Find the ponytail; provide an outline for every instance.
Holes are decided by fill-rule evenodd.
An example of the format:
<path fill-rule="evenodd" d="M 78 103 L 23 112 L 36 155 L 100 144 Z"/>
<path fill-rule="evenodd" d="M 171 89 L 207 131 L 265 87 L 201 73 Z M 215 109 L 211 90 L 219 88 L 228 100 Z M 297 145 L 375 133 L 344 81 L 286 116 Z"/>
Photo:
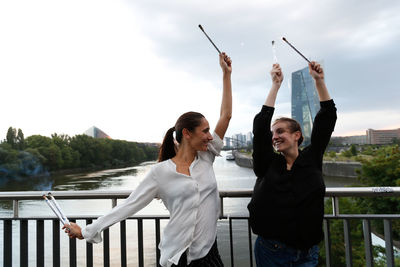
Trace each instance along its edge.
<path fill-rule="evenodd" d="M 165 136 L 161 145 L 158 157 L 158 162 L 164 161 L 168 159 L 173 158 L 176 154 L 175 148 L 176 149 L 174 141 L 173 132 L 175 131 L 175 127 L 173 127 L 169 129 L 165 135 Z"/>
<path fill-rule="evenodd" d="M 179 117 L 174 127 L 170 128 L 165 135 L 165 136 L 161 145 L 158 158 L 158 162 L 164 161 L 173 158 L 176 154 L 177 148 L 173 135 L 174 130 L 176 137 L 176 142 L 180 144 L 182 140 L 183 136 L 182 132 L 184 128 L 190 131 L 194 131 L 196 127 L 200 125 L 201 121 L 204 117 L 201 113 L 195 112 L 186 112 Z"/>

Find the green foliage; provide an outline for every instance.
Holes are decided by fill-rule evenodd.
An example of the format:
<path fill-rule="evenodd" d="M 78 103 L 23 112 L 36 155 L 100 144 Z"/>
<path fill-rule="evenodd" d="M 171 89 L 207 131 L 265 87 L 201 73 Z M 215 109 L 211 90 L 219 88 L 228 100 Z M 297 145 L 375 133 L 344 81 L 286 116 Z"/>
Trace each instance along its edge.
<path fill-rule="evenodd" d="M 342 219 L 330 219 L 329 224 L 331 243 L 331 255 L 335 255 L 331 258 L 332 262 L 332 266 L 346 266 L 345 242 L 344 239 L 344 223 Z M 366 266 L 365 257 L 364 237 L 363 236 L 362 221 L 357 219 L 348 220 L 350 231 L 350 237 L 352 249 L 353 266 Z M 361 213 L 361 209 L 357 204 L 357 200 L 352 198 L 340 198 L 339 200 L 340 214 L 357 214 Z M 321 266 L 326 262 L 325 244 L 323 240 L 320 245 L 320 258 L 319 260 Z M 375 266 L 380 266 L 378 263 L 382 261 L 378 256 L 382 251 L 381 247 L 373 246 L 373 256 L 376 262 Z M 325 214 L 332 214 L 332 204 L 330 199 L 325 201 Z"/>
<path fill-rule="evenodd" d="M 352 156 L 356 156 L 357 154 L 357 149 L 355 145 L 353 143 L 350 147 L 350 149 L 349 149 Z"/>
<path fill-rule="evenodd" d="M 375 186 L 400 186 L 400 149 L 398 145 L 392 146 L 382 147 L 375 152 L 375 156 L 370 160 L 364 160 L 358 179 L 366 186 L 374 187 Z M 375 198 L 359 198 L 358 203 L 362 208 L 362 212 L 374 214 L 396 214 L 400 213 L 400 199 L 393 197 L 381 197 L 378 202 Z M 394 239 L 400 239 L 400 221 L 396 220 L 392 222 L 393 232 Z M 379 233 L 383 233 L 383 225 L 375 223 L 373 226 L 377 229 Z"/>
<path fill-rule="evenodd" d="M 5 142 L 9 144 L 13 149 L 22 150 L 25 148 L 25 144 L 24 135 L 21 129 L 18 129 L 18 132 L 16 128 L 9 127 L 8 131 L 7 132 Z"/>
<path fill-rule="evenodd" d="M 107 168 L 133 165 L 144 161 L 157 159 L 158 146 L 120 140 L 104 139 L 98 139 L 85 135 L 78 135 L 71 137 L 64 135 L 52 134 L 51 138 L 39 135 L 34 135 L 30 136 L 25 139 L 21 129 L 17 130 L 11 127 L 8 130 L 5 142 L 0 144 L 0 176 L 8 175 L 6 176 L 18 175 L 22 172 L 28 175 L 31 173 L 39 174 L 38 170 L 42 168 L 34 167 L 34 163 L 44 167 L 43 171 L 46 170 L 52 171 L 57 170 L 81 168 Z"/>

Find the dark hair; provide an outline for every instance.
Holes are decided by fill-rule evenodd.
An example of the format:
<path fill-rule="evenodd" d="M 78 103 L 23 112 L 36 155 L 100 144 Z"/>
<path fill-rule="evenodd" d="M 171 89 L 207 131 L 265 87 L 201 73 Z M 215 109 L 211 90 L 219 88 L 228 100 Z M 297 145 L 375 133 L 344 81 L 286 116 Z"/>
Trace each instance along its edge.
<path fill-rule="evenodd" d="M 195 128 L 201 124 L 201 120 L 205 117 L 201 113 L 195 112 L 186 112 L 179 117 L 174 127 L 170 128 L 166 133 L 160 148 L 158 159 L 159 162 L 172 158 L 176 155 L 176 147 L 174 141 L 173 133 L 175 130 L 175 137 L 177 142 L 181 144 L 182 138 L 182 129 L 186 129 L 193 132 Z"/>
<path fill-rule="evenodd" d="M 284 117 L 282 117 L 275 120 L 272 125 L 274 125 L 279 122 L 286 122 L 292 134 L 293 132 L 299 131 L 301 135 L 298 141 L 298 146 L 300 146 L 304 139 L 303 136 L 300 124 L 295 120 L 290 118 Z"/>

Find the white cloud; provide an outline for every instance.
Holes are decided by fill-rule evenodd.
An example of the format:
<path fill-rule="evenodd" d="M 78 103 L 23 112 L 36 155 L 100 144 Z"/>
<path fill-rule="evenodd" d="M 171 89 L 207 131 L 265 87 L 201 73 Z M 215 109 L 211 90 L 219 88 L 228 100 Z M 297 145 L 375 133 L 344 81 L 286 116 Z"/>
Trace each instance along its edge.
<path fill-rule="evenodd" d="M 399 76 L 395 74 L 400 57 L 396 44 L 399 40 L 400 20 L 398 16 L 400 5 L 395 1 L 386 0 L 381 3 L 366 3 L 362 1 L 335 1 L 321 2 L 310 0 L 304 2 L 290 1 L 228 1 L 171 1 L 165 2 L 156 0 L 129 2 L 104 0 L 100 1 L 88 0 L 61 2 L 47 0 L 31 1 L 12 1 L 0 0 L 0 77 L 1 99 L 0 140 L 10 126 L 21 128 L 26 135 L 36 134 L 49 135 L 54 132 L 78 135 L 94 124 L 114 138 L 143 141 L 161 141 L 163 135 L 181 113 L 190 110 L 201 111 L 214 126 L 218 117 L 221 92 L 221 77 L 216 51 L 197 27 L 200 22 L 220 49 L 228 51 L 233 60 L 233 76 L 234 108 L 232 121 L 227 134 L 250 131 L 253 118 L 263 104 L 270 85 L 269 71 L 272 60 L 270 42 L 284 35 L 310 59 L 325 59 L 328 85 L 338 105 L 340 115 L 335 134 L 398 125 L 399 117 L 379 110 L 391 109 L 392 114 L 400 114 L 399 107 L 391 106 L 400 95 L 395 88 L 400 83 Z M 291 72 L 306 66 L 306 62 L 284 43 L 277 41 L 277 55 L 285 74 L 285 80 L 289 82 Z M 277 100 L 277 114 L 290 117 L 290 91 L 285 81 Z M 371 108 L 364 103 L 374 103 Z"/>

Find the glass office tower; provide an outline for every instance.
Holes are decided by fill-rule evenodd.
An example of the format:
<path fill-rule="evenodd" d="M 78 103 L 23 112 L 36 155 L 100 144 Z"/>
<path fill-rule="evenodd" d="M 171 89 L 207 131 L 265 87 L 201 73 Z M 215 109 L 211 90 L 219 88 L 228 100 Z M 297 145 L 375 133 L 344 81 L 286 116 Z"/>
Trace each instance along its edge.
<path fill-rule="evenodd" d="M 292 103 L 291 114 L 292 118 L 296 120 L 300 123 L 302 130 L 304 138 L 304 145 L 308 144 L 311 136 L 311 132 L 313 124 L 314 119 L 316 115 L 320 108 L 319 99 L 313 79 L 309 73 L 308 67 L 305 68 L 292 73 Z"/>

